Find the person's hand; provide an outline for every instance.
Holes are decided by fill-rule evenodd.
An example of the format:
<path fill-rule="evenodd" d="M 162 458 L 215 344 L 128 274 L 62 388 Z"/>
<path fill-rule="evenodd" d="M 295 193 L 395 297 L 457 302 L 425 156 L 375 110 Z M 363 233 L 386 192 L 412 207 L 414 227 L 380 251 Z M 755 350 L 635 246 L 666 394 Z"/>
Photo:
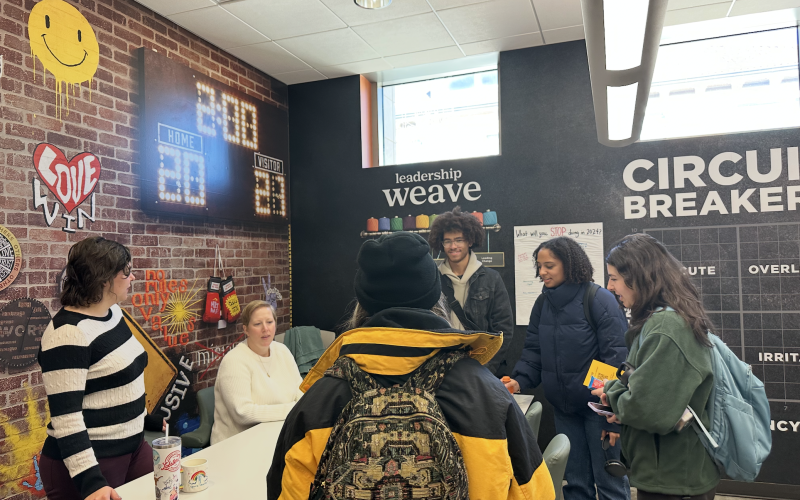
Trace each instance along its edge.
<path fill-rule="evenodd" d="M 611 415 L 613 416 L 606 417 L 607 422 L 613 424 L 622 424 L 622 423 L 618 418 L 616 415 Z"/>
<path fill-rule="evenodd" d="M 514 379 L 510 379 L 506 382 L 504 382 L 505 387 L 509 390 L 509 392 L 513 394 L 521 392 L 520 391 L 520 387 L 519 383 L 515 380 Z"/>
<path fill-rule="evenodd" d="M 167 421 L 165 417 L 162 421 L 162 432 L 166 432 L 167 425 Z"/>
<path fill-rule="evenodd" d="M 106 486 L 96 491 L 88 496 L 85 500 L 122 500 L 122 498 L 114 489 L 109 486 Z"/>
<path fill-rule="evenodd" d="M 601 434 L 601 440 L 604 440 L 608 435 L 609 437 L 609 442 L 610 446 L 614 447 L 616 443 L 619 438 L 620 438 L 620 434 L 603 430 Z"/>
<path fill-rule="evenodd" d="M 608 402 L 608 400 L 607 396 L 604 392 L 604 388 L 599 388 L 592 391 L 592 395 L 594 395 L 600 397 L 601 403 L 606 406 L 610 406 Z"/>

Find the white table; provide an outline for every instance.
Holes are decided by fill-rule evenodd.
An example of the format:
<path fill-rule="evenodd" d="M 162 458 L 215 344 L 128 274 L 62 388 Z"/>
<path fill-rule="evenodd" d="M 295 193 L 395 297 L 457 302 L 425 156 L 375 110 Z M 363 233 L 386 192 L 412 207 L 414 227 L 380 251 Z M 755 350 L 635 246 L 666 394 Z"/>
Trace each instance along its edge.
<path fill-rule="evenodd" d="M 266 499 L 266 477 L 272 461 L 280 431 L 283 425 L 283 421 L 260 424 L 239 434 L 190 456 L 190 458 L 208 459 L 208 475 L 210 483 L 206 490 L 194 493 L 180 493 L 181 499 L 202 500 L 226 498 L 243 498 Z M 155 500 L 154 475 L 151 473 L 116 489 L 117 493 L 126 500 Z"/>

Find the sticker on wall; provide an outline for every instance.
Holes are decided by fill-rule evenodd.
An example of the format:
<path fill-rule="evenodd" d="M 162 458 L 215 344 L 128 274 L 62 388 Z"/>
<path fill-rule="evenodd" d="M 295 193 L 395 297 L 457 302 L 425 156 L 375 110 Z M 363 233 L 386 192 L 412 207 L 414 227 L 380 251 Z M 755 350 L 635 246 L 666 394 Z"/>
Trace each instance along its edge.
<path fill-rule="evenodd" d="M 30 14 L 28 28 L 32 54 L 40 60 L 45 70 L 50 71 L 55 78 L 57 116 L 61 117 L 61 111 L 66 103 L 67 113 L 69 109 L 69 95 L 73 91 L 72 86 L 88 81 L 91 89 L 91 81 L 97 69 L 99 61 L 99 46 L 94 32 L 88 20 L 74 7 L 62 0 L 42 0 L 33 7 Z M 66 101 L 63 100 L 62 93 L 66 94 Z"/>
<path fill-rule="evenodd" d="M 41 401 L 40 396 L 34 395 L 33 388 L 26 382 L 21 385 L 25 391 L 24 400 L 20 402 L 25 406 L 24 418 L 11 422 L 8 416 L 0 412 L 0 432 L 5 436 L 4 445 L 9 452 L 4 457 L 4 463 L 0 465 L 0 498 L 16 497 L 20 492 L 34 498 L 43 498 L 45 494 L 39 468 L 39 455 L 46 436 L 46 424 L 49 419 L 47 411 L 39 405 Z"/>
<path fill-rule="evenodd" d="M 0 312 L 0 358 L 8 368 L 22 368 L 34 364 L 37 360 L 38 352 L 43 334 L 51 320 L 50 313 L 44 304 L 34 299 L 28 298 L 13 300 L 4 306 Z"/>
<path fill-rule="evenodd" d="M 51 144 L 41 143 L 36 147 L 33 157 L 34 166 L 41 180 L 33 177 L 32 184 L 35 209 L 41 207 L 46 224 L 49 228 L 58 216 L 59 204 L 65 209 L 61 216 L 67 222 L 62 231 L 74 233 L 76 229 L 72 227 L 72 222 L 77 220 L 77 229 L 84 229 L 86 220 L 95 221 L 96 211 L 94 190 L 100 178 L 101 166 L 99 159 L 94 154 L 86 152 L 79 154 L 68 160 L 59 148 Z M 51 211 L 48 207 L 47 196 L 41 193 L 42 181 L 57 200 Z M 78 207 L 77 217 L 70 215 L 74 209 L 83 203 L 86 199 L 90 199 L 91 214 Z"/>
<path fill-rule="evenodd" d="M 0 224 L 0 291 L 11 285 L 17 277 L 22 265 L 22 257 L 21 246 L 11 231 Z"/>

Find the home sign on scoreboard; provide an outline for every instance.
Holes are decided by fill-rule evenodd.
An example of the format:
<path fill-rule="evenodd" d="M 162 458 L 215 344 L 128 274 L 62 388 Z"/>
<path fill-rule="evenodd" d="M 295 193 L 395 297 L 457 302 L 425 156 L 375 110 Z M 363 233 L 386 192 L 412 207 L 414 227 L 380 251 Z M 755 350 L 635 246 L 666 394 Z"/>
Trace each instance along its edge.
<path fill-rule="evenodd" d="M 142 208 L 147 212 L 180 214 L 200 217 L 286 224 L 289 220 L 288 179 L 288 116 L 286 111 L 228 86 L 145 48 L 138 51 L 140 67 L 141 142 L 142 158 L 141 172 Z"/>

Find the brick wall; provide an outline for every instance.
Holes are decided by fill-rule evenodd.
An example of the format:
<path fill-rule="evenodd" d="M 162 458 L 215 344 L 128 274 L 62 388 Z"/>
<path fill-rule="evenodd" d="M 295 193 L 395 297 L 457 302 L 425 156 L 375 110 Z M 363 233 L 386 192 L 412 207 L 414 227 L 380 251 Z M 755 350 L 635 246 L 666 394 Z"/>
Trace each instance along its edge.
<path fill-rule="evenodd" d="M 1 53 L 5 64 L 0 84 L 0 222 L 15 234 L 22 246 L 23 268 L 13 285 L 0 292 L 0 308 L 15 298 L 31 297 L 43 301 L 53 314 L 59 309 L 56 282 L 71 244 L 87 236 L 100 235 L 121 242 L 131 249 L 137 277 L 132 293 L 144 292 L 144 269 L 165 269 L 168 278 L 194 280 L 202 287 L 212 272 L 215 244 L 222 248 L 225 264 L 235 277 L 241 303 L 263 296 L 260 278 L 270 273 L 284 298 L 279 304 L 279 332 L 288 328 L 289 310 L 288 228 L 284 227 L 222 222 L 209 223 L 182 217 L 148 216 L 139 210 L 138 76 L 133 52 L 142 45 L 272 105 L 287 109 L 287 87 L 131 0 L 65 0 L 79 10 L 93 26 L 100 48 L 100 63 L 91 85 L 84 83 L 70 92 L 68 112 L 57 118 L 55 80 L 49 72 L 44 79 L 41 61 L 34 64 L 27 32 L 28 15 L 36 2 L 25 0 L 2 0 L 0 16 Z M 0 369 L 0 498 L 24 499 L 44 496 L 37 484 L 33 456 L 22 449 L 40 446 L 41 426 L 47 422 L 45 395 L 40 372 L 36 365 L 27 370 Z M 31 182 L 35 176 L 31 155 L 40 141 L 58 145 L 69 158 L 85 150 L 99 156 L 103 170 L 96 192 L 97 221 L 71 235 L 62 231 L 64 223 L 60 216 L 47 228 L 41 208 L 34 209 Z M 162 338 L 156 340 L 172 359 L 183 354 L 196 362 L 192 377 L 194 390 L 212 385 L 216 371 L 213 367 L 198 381 L 209 360 L 194 353 L 200 345 L 219 347 L 230 344 L 242 330 L 237 324 L 222 330 L 200 322 L 185 347 L 168 347 Z M 142 315 L 130 305 L 130 299 L 124 304 L 145 327 Z M 48 192 L 49 207 L 56 198 Z M 89 211 L 87 200 L 80 208 Z"/>

